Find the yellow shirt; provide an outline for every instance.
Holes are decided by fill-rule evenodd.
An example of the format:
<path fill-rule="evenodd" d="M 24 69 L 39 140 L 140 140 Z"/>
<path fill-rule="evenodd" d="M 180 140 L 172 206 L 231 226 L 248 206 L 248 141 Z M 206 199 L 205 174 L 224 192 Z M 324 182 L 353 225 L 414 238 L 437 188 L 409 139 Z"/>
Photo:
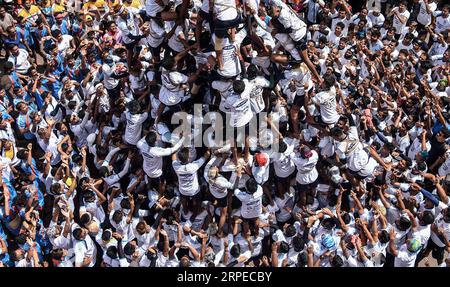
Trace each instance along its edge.
<path fill-rule="evenodd" d="M 95 1 L 90 1 L 84 4 L 82 8 L 84 9 L 88 9 L 90 5 L 96 6 L 98 8 L 103 8 L 105 5 L 105 1 L 103 0 L 97 0 Z"/>
<path fill-rule="evenodd" d="M 12 147 L 8 150 L 5 149 L 4 152 L 4 156 L 12 160 L 14 157 L 14 150 Z"/>
<path fill-rule="evenodd" d="M 58 13 L 65 12 L 66 10 L 64 6 L 63 5 L 55 4 L 53 8 L 53 13 Z"/>
<path fill-rule="evenodd" d="M 130 7 L 138 9 L 141 9 L 143 6 L 140 0 L 132 0 L 132 3 L 130 4 L 124 1 L 116 0 L 114 0 L 111 5 L 111 7 L 113 7 L 121 3 L 122 1 L 123 6 L 126 7 Z"/>
<path fill-rule="evenodd" d="M 141 0 L 132 0 L 132 3 L 130 4 L 126 3 L 128 2 L 123 1 L 123 5 L 126 7 L 132 7 L 137 9 L 141 9 L 143 7 L 140 1 Z"/>
<path fill-rule="evenodd" d="M 35 5 L 31 5 L 30 10 L 28 11 L 22 8 L 18 14 L 18 16 L 33 23 L 35 22 L 41 13 L 40 9 L 36 6 Z"/>

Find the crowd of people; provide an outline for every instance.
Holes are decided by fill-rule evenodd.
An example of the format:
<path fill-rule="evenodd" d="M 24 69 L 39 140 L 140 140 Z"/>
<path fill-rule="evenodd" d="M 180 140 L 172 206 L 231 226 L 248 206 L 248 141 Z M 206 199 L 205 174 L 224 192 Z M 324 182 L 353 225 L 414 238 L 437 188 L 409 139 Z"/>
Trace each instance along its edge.
<path fill-rule="evenodd" d="M 3 0 L 0 6 L 1 61 L 0 98 L 0 267 L 239 267 L 248 266 L 297 267 L 408 267 L 436 265 L 450 267 L 450 49 L 450 5 L 437 0 L 363 1 L 358 7 L 346 0 Z M 193 143 L 192 134 L 202 137 L 209 126 L 221 126 L 198 144 Z M 173 118 L 182 113 L 185 129 L 180 131 Z M 213 113 L 215 121 L 205 121 Z M 256 117 L 260 124 L 250 125 Z"/>

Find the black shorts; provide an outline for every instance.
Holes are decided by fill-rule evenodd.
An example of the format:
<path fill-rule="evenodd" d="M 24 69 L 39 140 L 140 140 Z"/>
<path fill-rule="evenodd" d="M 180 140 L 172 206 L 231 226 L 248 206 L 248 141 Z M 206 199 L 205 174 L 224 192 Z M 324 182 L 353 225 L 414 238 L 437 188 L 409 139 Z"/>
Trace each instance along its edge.
<path fill-rule="evenodd" d="M 307 184 L 301 184 L 297 182 L 297 189 L 299 192 L 302 191 L 306 191 L 317 187 L 318 183 L 318 179 L 317 178 L 314 182 Z"/>
<path fill-rule="evenodd" d="M 227 207 L 227 196 L 222 198 L 218 199 L 220 198 L 215 198 L 217 201 L 216 207 L 224 208 Z"/>
<path fill-rule="evenodd" d="M 432 239 L 431 238 L 428 240 L 427 249 L 431 249 L 433 258 L 439 261 L 443 261 L 444 259 L 445 251 L 445 247 L 440 247 L 434 243 Z"/>
<path fill-rule="evenodd" d="M 293 43 L 295 43 L 295 47 L 298 51 L 302 51 L 307 49 L 307 41 L 306 37 L 303 37 L 303 38 L 295 42 Z"/>

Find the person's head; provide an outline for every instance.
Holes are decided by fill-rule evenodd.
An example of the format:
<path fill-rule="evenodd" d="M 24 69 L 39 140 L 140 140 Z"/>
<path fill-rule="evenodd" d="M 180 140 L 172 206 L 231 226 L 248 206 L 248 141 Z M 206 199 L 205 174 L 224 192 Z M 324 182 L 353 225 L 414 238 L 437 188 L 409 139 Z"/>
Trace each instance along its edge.
<path fill-rule="evenodd" d="M 305 145 L 306 146 L 302 146 L 300 150 L 300 154 L 303 159 L 307 159 L 313 156 L 313 152 L 312 151 L 309 147 Z"/>
<path fill-rule="evenodd" d="M 139 113 L 141 108 L 140 104 L 138 100 L 133 100 L 131 101 L 127 104 L 129 112 L 132 114 L 137 114 Z"/>
<path fill-rule="evenodd" d="M 343 130 L 344 129 L 342 129 L 338 127 L 333 127 L 330 131 L 331 136 L 336 140 L 341 141 L 344 139 L 345 139 L 346 136 Z"/>
<path fill-rule="evenodd" d="M 190 152 L 188 147 L 182 147 L 177 154 L 177 157 L 181 164 L 187 164 L 189 162 Z"/>
<path fill-rule="evenodd" d="M 326 218 L 322 220 L 321 224 L 324 228 L 328 230 L 332 230 L 336 225 L 336 223 L 334 219 L 335 218 Z"/>
<path fill-rule="evenodd" d="M 405 216 L 401 216 L 395 223 L 398 229 L 402 231 L 406 231 L 407 230 L 411 227 L 412 223 L 411 223 L 410 219 Z"/>
<path fill-rule="evenodd" d="M 420 240 L 415 238 L 411 238 L 407 240 L 407 250 L 412 253 L 416 253 L 422 248 Z"/>
<path fill-rule="evenodd" d="M 281 8 L 277 6 L 272 6 L 272 17 L 274 18 L 278 18 L 280 14 L 281 10 Z"/>
<path fill-rule="evenodd" d="M 23 4 L 23 6 L 26 10 L 30 10 L 31 6 L 31 0 L 25 0 Z"/>
<path fill-rule="evenodd" d="M 254 178 L 251 178 L 246 181 L 245 185 L 247 193 L 252 194 L 254 194 L 258 189 L 258 184 Z"/>
<path fill-rule="evenodd" d="M 109 246 L 106 251 L 106 254 L 109 258 L 114 259 L 118 258 L 118 251 L 117 247 L 112 245 L 113 246 Z"/>
<path fill-rule="evenodd" d="M 145 140 L 148 145 L 152 147 L 155 146 L 156 142 L 158 138 L 158 133 L 152 130 L 146 135 Z"/>
<path fill-rule="evenodd" d="M 247 76 L 249 80 L 251 80 L 255 79 L 258 75 L 258 69 L 256 65 L 252 64 L 247 68 Z"/>
<path fill-rule="evenodd" d="M 386 230 L 382 230 L 379 235 L 379 239 L 382 244 L 385 244 L 389 242 L 390 240 L 390 236 L 388 231 Z"/>
<path fill-rule="evenodd" d="M 267 154 L 261 152 L 257 152 L 255 155 L 255 159 L 254 163 L 255 167 L 261 167 L 266 166 L 269 160 L 269 156 L 268 158 Z"/>
<path fill-rule="evenodd" d="M 398 8 L 399 12 L 404 13 L 402 12 L 406 11 L 407 7 L 407 2 L 405 1 L 400 1 Z"/>
<path fill-rule="evenodd" d="M 341 19 L 344 19 L 346 17 L 347 13 L 344 9 L 340 9 L 338 13 L 338 17 Z"/>
<path fill-rule="evenodd" d="M 81 214 L 80 220 L 80 224 L 81 224 L 85 226 L 89 224 L 92 220 L 92 218 L 91 214 L 87 212 L 82 215 Z"/>
<path fill-rule="evenodd" d="M 450 131 L 448 129 L 444 128 L 437 133 L 436 134 L 436 140 L 441 143 L 445 142 L 448 137 L 449 139 L 450 135 Z"/>
<path fill-rule="evenodd" d="M 5 7 L 4 6 L 0 6 L 0 17 L 3 18 L 5 17 L 6 13 Z"/>
<path fill-rule="evenodd" d="M 332 267 L 342 267 L 344 263 L 344 262 L 341 256 L 337 255 L 334 255 L 330 263 Z"/>
<path fill-rule="evenodd" d="M 340 35 L 344 29 L 345 27 L 344 23 L 340 22 L 338 22 L 335 27 L 335 33 L 336 35 Z"/>
<path fill-rule="evenodd" d="M 208 179 L 211 181 L 213 181 L 218 177 L 219 173 L 219 168 L 216 166 L 212 167 L 211 167 L 208 172 Z"/>
<path fill-rule="evenodd" d="M 303 238 L 299 236 L 295 236 L 292 240 L 292 245 L 294 249 L 295 252 L 299 252 L 303 250 L 305 245 L 305 242 Z"/>
<path fill-rule="evenodd" d="M 170 56 L 166 56 L 168 57 L 164 57 L 161 62 L 161 66 L 166 70 L 170 71 L 174 70 L 177 64 L 174 58 Z"/>
<path fill-rule="evenodd" d="M 179 266 L 179 267 L 183 268 L 187 268 L 190 267 L 190 260 L 188 256 L 183 256 L 180 261 Z"/>
<path fill-rule="evenodd" d="M 450 10 L 450 5 L 447 4 L 443 6 L 442 11 L 442 15 L 443 13 L 444 18 L 448 17 Z"/>
<path fill-rule="evenodd" d="M 124 216 L 123 211 L 121 210 L 116 210 L 114 213 L 112 218 L 114 222 L 119 223 L 121 222 Z"/>
<path fill-rule="evenodd" d="M 8 47 L 11 54 L 16 57 L 19 55 L 20 51 L 18 45 L 12 44 L 14 45 L 11 45 Z"/>
<path fill-rule="evenodd" d="M 233 258 L 237 258 L 239 257 L 241 253 L 241 249 L 240 244 L 234 244 L 230 249 L 230 254 Z"/>
<path fill-rule="evenodd" d="M 133 240 L 130 242 L 126 243 L 124 247 L 124 251 L 125 255 L 129 256 L 133 256 L 137 250 L 137 247 Z"/>
<path fill-rule="evenodd" d="M 64 258 L 68 253 L 66 249 L 60 248 L 56 248 L 51 251 L 51 258 L 56 261 L 62 261 Z"/>
<path fill-rule="evenodd" d="M 14 69 L 14 65 L 13 62 L 9 61 L 8 61 L 4 63 L 3 70 L 6 75 L 7 74 L 11 73 Z"/>
<path fill-rule="evenodd" d="M 419 220 L 419 224 L 423 226 L 426 226 L 431 224 L 434 222 L 435 218 L 434 214 L 430 211 L 429 210 L 425 210 L 417 215 L 417 217 Z"/>
<path fill-rule="evenodd" d="M 140 221 L 136 226 L 136 230 L 138 233 L 138 234 L 142 235 L 146 233 L 147 233 L 147 225 L 144 221 Z"/>
<path fill-rule="evenodd" d="M 233 91 L 237 94 L 242 94 L 242 93 L 245 89 L 245 82 L 241 80 L 236 80 L 234 81 L 233 82 Z"/>
<path fill-rule="evenodd" d="M 88 233 L 88 231 L 86 229 L 78 227 L 73 230 L 72 234 L 75 239 L 80 241 L 85 239 Z"/>
<path fill-rule="evenodd" d="M 323 81 L 322 85 L 322 89 L 327 90 L 329 90 L 335 85 L 336 81 L 336 77 L 332 74 L 328 75 L 325 75 Z"/>
<path fill-rule="evenodd" d="M 57 29 L 52 31 L 52 35 L 58 42 L 62 40 L 62 32 L 59 30 Z"/>

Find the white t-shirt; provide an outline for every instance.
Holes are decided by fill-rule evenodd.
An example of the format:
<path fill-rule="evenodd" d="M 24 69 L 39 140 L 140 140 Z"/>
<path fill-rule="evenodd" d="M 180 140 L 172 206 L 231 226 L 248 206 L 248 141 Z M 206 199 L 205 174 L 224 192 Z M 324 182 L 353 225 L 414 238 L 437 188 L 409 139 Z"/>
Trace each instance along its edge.
<path fill-rule="evenodd" d="M 437 8 L 437 4 L 433 2 L 429 2 L 428 5 L 430 9 L 431 13 L 429 15 L 427 12 L 426 5 L 423 0 L 421 0 L 419 1 L 420 5 L 420 8 L 419 13 L 417 17 L 417 22 L 425 26 L 431 24 L 433 11 L 434 12 Z"/>
<path fill-rule="evenodd" d="M 278 153 L 273 153 L 271 156 L 276 176 L 283 178 L 285 178 L 292 174 L 295 170 L 295 165 L 292 159 L 295 155 L 294 150 L 295 145 L 293 144 L 286 143 L 288 147 L 283 153 L 276 152 Z"/>
<path fill-rule="evenodd" d="M 193 196 L 200 191 L 198 181 L 198 177 L 197 172 L 204 163 L 206 158 L 203 157 L 191 163 L 185 165 L 181 164 L 177 159 L 172 164 L 175 171 L 178 177 L 179 187 L 179 191 L 182 195 L 187 196 Z"/>
<path fill-rule="evenodd" d="M 149 113 L 145 112 L 141 114 L 132 114 L 128 111 L 127 110 L 125 114 L 126 116 L 127 124 L 126 126 L 124 138 L 127 143 L 134 145 L 136 145 L 140 138 L 141 138 L 142 128 L 142 123 L 148 118 L 148 114 Z"/>
<path fill-rule="evenodd" d="M 398 251 L 398 255 L 395 257 L 394 266 L 397 267 L 414 267 L 415 262 L 418 254 L 418 252 L 413 253 L 408 250 L 406 244 L 403 244 Z M 420 240 L 420 236 L 416 233 L 414 233 L 412 238 L 419 240 Z"/>
<path fill-rule="evenodd" d="M 300 156 L 296 156 L 293 160 L 297 167 L 298 172 L 297 173 L 296 179 L 298 183 L 303 184 L 309 184 L 314 182 L 318 177 L 318 172 L 316 168 L 316 165 L 319 159 L 318 154 L 316 151 L 312 150 L 312 156 L 308 158 L 305 159 Z"/>
<path fill-rule="evenodd" d="M 266 79 L 263 77 L 259 76 L 254 79 L 248 81 L 248 85 L 250 86 L 250 99 L 252 111 L 255 113 L 258 113 L 264 110 L 265 106 L 265 105 L 263 97 L 263 88 L 267 88 L 270 86 L 270 82 Z"/>
<path fill-rule="evenodd" d="M 238 54 L 237 54 L 240 48 L 237 42 L 231 43 L 228 38 L 225 38 L 220 40 L 220 39 L 215 41 L 221 41 L 221 47 L 222 52 L 221 54 L 223 66 L 222 70 L 218 69 L 218 74 L 224 77 L 230 78 L 239 75 L 241 72 L 241 67 L 239 59 Z"/>
<path fill-rule="evenodd" d="M 251 108 L 250 95 L 250 85 L 248 85 L 248 81 L 244 78 L 245 86 L 245 90 L 241 94 L 237 94 L 233 92 L 232 94 L 228 96 L 224 104 L 225 109 L 229 109 L 231 114 L 230 125 L 233 127 L 242 127 L 249 123 L 252 119 L 253 115 Z"/>
<path fill-rule="evenodd" d="M 442 228 L 444 231 L 446 238 L 449 239 L 450 237 L 450 223 L 446 223 L 443 218 L 443 216 L 444 215 L 440 214 L 436 217 L 435 223 L 438 229 Z M 440 247 L 445 247 L 445 245 L 441 240 L 436 234 L 435 232 L 431 232 L 431 238 L 434 243 Z"/>
<path fill-rule="evenodd" d="M 238 189 L 235 190 L 234 195 L 242 202 L 241 211 L 241 215 L 242 217 L 247 219 L 256 218 L 262 213 L 262 199 L 263 191 L 261 186 L 258 186 L 257 190 L 254 194 L 250 194 L 246 192 L 242 191 Z"/>
<path fill-rule="evenodd" d="M 163 162 L 163 157 L 168 156 L 175 152 L 182 146 L 183 140 L 182 138 L 176 145 L 175 144 L 172 148 L 150 147 L 145 140 L 144 136 L 136 145 L 140 151 L 143 157 L 143 168 L 145 173 L 151 178 L 157 178 L 161 176 L 163 172 L 162 170 Z"/>
<path fill-rule="evenodd" d="M 320 105 L 320 112 L 322 121 L 328 124 L 335 124 L 339 120 L 340 116 L 337 111 L 336 91 L 334 87 L 329 91 L 324 91 L 317 94 L 312 98 L 313 103 Z"/>
<path fill-rule="evenodd" d="M 436 16 L 436 32 L 441 33 L 441 32 L 450 28 L 450 16 L 448 16 L 445 18 L 442 16 Z"/>
<path fill-rule="evenodd" d="M 62 38 L 61 42 L 58 43 L 58 51 L 65 55 L 66 50 L 69 48 L 70 48 L 70 43 L 73 39 L 74 38 L 70 35 L 62 35 Z"/>
<path fill-rule="evenodd" d="M 92 267 L 95 265 L 96 261 L 96 257 L 97 249 L 93 241 L 90 237 L 91 236 L 85 236 L 87 237 L 83 240 L 79 241 L 75 241 L 74 247 L 75 259 L 75 266 L 81 266 L 82 263 L 85 257 L 89 257 L 92 260 L 88 267 Z"/>
<path fill-rule="evenodd" d="M 402 24 L 396 14 L 394 14 L 393 19 L 393 26 L 396 30 L 395 34 L 401 34 L 406 25 L 406 21 L 408 20 L 410 16 L 410 12 L 407 10 L 406 10 L 403 12 L 398 14 L 406 18 L 405 24 Z M 396 7 L 392 10 L 398 11 L 399 9 L 400 8 Z"/>
<path fill-rule="evenodd" d="M 188 77 L 182 73 L 176 72 L 170 72 L 168 73 L 163 73 L 161 77 L 162 85 L 160 90 L 159 99 L 164 105 L 168 106 L 172 106 L 180 103 L 184 96 L 185 90 L 181 88 L 181 84 L 186 84 L 188 81 Z"/>
<path fill-rule="evenodd" d="M 217 20 L 224 21 L 233 20 L 238 16 L 237 12 L 236 3 L 234 0 L 215 0 L 214 2 L 213 13 L 214 13 Z"/>

